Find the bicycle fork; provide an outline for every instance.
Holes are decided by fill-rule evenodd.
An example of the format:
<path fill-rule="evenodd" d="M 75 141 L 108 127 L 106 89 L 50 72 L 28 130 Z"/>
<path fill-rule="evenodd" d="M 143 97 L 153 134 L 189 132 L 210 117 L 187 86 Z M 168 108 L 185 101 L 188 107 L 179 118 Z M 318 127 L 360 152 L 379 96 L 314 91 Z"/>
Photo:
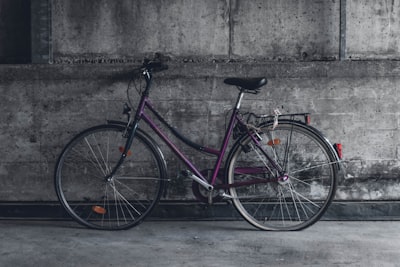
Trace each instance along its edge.
<path fill-rule="evenodd" d="M 145 102 L 146 97 L 142 97 L 141 101 L 140 106 L 136 112 L 134 119 L 131 115 L 131 108 L 126 104 L 124 105 L 123 114 L 128 116 L 127 117 L 128 121 L 126 124 L 126 128 L 123 134 L 128 136 L 124 147 L 122 151 L 121 150 L 121 155 L 119 160 L 112 170 L 110 174 L 105 178 L 108 182 L 112 180 L 112 178 L 116 173 L 119 168 L 123 163 L 128 154 L 129 150 L 130 149 L 133 142 L 134 137 L 138 128 L 139 122 L 141 118 L 141 114 L 143 111 L 145 106 L 146 100 Z M 149 84 L 146 86 L 149 87 Z"/>
<path fill-rule="evenodd" d="M 129 150 L 133 142 L 134 137 L 136 133 L 136 131 L 138 127 L 138 123 L 136 122 L 131 126 L 132 128 L 133 129 L 129 129 L 130 122 L 126 125 L 126 129 L 124 133 L 124 134 L 128 134 L 127 140 L 123 149 L 121 152 L 121 155 L 118 162 L 117 163 L 113 168 L 109 175 L 106 176 L 106 182 L 110 182 L 116 173 L 119 168 L 123 163 L 125 159 L 129 154 Z M 110 121 L 111 124 L 114 121 Z"/>

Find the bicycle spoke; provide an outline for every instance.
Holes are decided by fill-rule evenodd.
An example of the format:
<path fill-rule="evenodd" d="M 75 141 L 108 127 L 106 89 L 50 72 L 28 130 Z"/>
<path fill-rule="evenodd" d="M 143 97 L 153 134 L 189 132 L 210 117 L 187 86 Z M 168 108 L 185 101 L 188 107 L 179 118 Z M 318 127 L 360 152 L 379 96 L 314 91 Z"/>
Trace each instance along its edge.
<path fill-rule="evenodd" d="M 92 147 L 92 146 L 87 139 L 86 137 L 85 140 L 85 141 L 90 150 L 91 153 L 95 160 L 97 164 L 97 165 L 102 172 L 105 177 L 107 174 L 106 170 L 103 169 L 103 167 L 100 162 L 97 156 Z"/>
<path fill-rule="evenodd" d="M 94 169 L 98 171 L 100 176 L 103 177 L 104 177 L 104 172 L 102 168 L 98 168 L 98 165 L 92 158 L 85 155 L 83 155 L 83 153 L 76 150 L 77 149 L 73 149 L 71 150 L 75 153 L 74 154 L 69 156 L 70 160 L 66 161 L 65 162 L 66 165 L 68 165 L 76 170 L 83 168 L 85 167 L 77 164 L 79 162 L 90 162 L 94 168 Z"/>
<path fill-rule="evenodd" d="M 282 223 L 285 227 L 286 223 L 285 216 L 285 212 L 284 212 L 285 210 L 289 218 L 289 221 L 292 221 L 291 216 L 291 214 L 288 203 L 287 202 L 282 189 L 283 188 L 279 187 L 280 198 L 279 199 L 281 207 L 281 217 Z M 282 203 L 283 201 L 283 205 Z"/>
<path fill-rule="evenodd" d="M 129 191 L 135 195 L 139 196 L 139 193 L 134 190 L 126 185 L 117 180 L 115 181 L 117 182 L 122 186 L 124 187 Z M 145 205 L 140 202 L 142 201 L 139 201 L 139 200 L 135 198 L 135 201 L 144 208 L 146 207 Z"/>
<path fill-rule="evenodd" d="M 265 156 L 261 155 L 261 154 L 258 150 L 258 148 L 257 150 L 251 142 L 250 146 L 252 149 L 256 154 L 258 158 L 262 162 L 264 167 L 266 167 L 267 171 L 268 170 L 273 176 L 274 174 L 270 167 L 269 167 L 266 159 Z"/>
<path fill-rule="evenodd" d="M 155 177 L 136 177 L 120 176 L 115 176 L 114 179 L 119 180 L 141 180 L 154 181 L 158 181 L 162 179 Z"/>
<path fill-rule="evenodd" d="M 303 167 L 295 171 L 290 172 L 293 173 L 291 174 L 301 172 L 314 169 L 317 168 L 323 167 L 331 165 L 334 165 L 339 163 L 339 161 L 334 161 L 330 162 L 322 163 L 318 165 L 314 165 L 311 167 Z"/>

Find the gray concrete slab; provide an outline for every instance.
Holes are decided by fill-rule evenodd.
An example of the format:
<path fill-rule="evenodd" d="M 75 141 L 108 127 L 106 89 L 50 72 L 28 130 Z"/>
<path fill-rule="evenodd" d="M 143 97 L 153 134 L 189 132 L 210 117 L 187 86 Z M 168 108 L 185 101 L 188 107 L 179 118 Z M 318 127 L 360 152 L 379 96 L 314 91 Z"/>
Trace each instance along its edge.
<path fill-rule="evenodd" d="M 41 221 L 0 221 L 0 266 L 248 266 L 399 266 L 400 236 L 400 222 L 320 222 L 305 230 L 297 232 L 264 232 L 256 230 L 243 221 L 155 221 L 145 222 L 137 227 L 126 231 L 99 231 L 83 228 L 73 222 Z"/>

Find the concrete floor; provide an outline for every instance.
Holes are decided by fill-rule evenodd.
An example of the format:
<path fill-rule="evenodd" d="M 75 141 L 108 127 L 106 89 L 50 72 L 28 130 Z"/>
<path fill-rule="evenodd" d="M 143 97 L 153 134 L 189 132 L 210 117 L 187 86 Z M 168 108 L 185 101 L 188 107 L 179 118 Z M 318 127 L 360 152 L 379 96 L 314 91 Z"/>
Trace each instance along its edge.
<path fill-rule="evenodd" d="M 81 227 L 73 222 L 41 221 L 0 221 L 0 266 L 173 266 L 322 266 L 400 266 L 400 222 L 347 222 L 321 221 L 305 230 L 297 232 L 265 232 L 256 230 L 243 221 L 148 221 L 130 230 L 118 232 L 89 230 Z"/>

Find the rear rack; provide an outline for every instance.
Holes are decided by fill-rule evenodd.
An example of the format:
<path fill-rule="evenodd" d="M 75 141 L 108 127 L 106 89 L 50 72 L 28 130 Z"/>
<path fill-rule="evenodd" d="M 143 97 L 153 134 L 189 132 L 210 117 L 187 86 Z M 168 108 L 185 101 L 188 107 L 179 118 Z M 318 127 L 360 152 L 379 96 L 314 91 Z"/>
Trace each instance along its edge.
<path fill-rule="evenodd" d="M 265 115 L 258 115 L 254 113 L 249 113 L 248 112 L 247 123 L 251 123 L 254 125 L 259 125 L 266 122 L 270 122 L 276 120 L 274 119 L 282 120 L 286 120 L 297 121 L 308 125 L 312 122 L 311 121 L 310 113 L 297 113 L 289 114 L 269 115 L 271 114 Z"/>

